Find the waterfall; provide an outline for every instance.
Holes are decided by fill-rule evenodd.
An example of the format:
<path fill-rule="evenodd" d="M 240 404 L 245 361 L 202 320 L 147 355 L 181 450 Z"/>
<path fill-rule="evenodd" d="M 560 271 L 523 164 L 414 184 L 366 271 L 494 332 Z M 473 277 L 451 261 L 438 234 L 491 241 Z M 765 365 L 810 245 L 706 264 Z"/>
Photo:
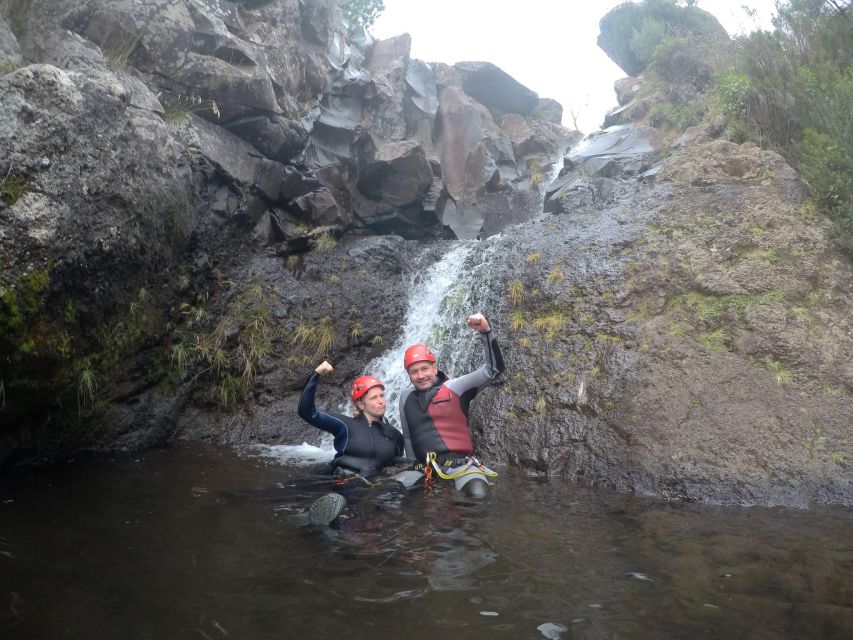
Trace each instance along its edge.
<path fill-rule="evenodd" d="M 476 312 L 487 312 L 495 307 L 497 301 L 485 298 L 492 276 L 489 268 L 490 256 L 500 248 L 501 238 L 499 234 L 482 241 L 464 240 L 454 242 L 446 253 L 426 270 L 415 270 L 408 287 L 408 307 L 403 326 L 393 347 L 367 364 L 362 372 L 377 377 L 384 382 L 387 402 L 386 419 L 399 428 L 399 399 L 403 391 L 411 384 L 403 366 L 404 350 L 412 344 L 427 343 L 437 355 L 439 367 L 451 377 L 462 375 L 481 365 L 480 344 L 474 331 L 464 324 L 467 316 Z M 320 448 L 307 445 L 291 446 L 287 445 L 252 447 L 254 454 L 273 458 L 288 463 L 327 458 L 333 449 L 331 436 L 324 435 Z M 543 185 L 539 205 L 541 211 L 547 188 L 562 169 L 563 153 L 556 157 Z M 350 414 L 352 405 L 345 403 L 335 409 L 340 413 Z"/>
<path fill-rule="evenodd" d="M 460 241 L 424 273 L 414 275 L 409 285 L 408 308 L 401 333 L 393 347 L 369 363 L 364 371 L 379 378 L 385 383 L 387 404 L 386 416 L 394 425 L 399 425 L 398 403 L 401 393 L 410 383 L 403 365 L 404 350 L 413 343 L 425 343 L 435 350 L 443 369 L 446 361 L 445 354 L 449 332 L 447 327 L 455 322 L 463 323 L 464 303 L 470 291 L 470 279 L 464 276 L 464 268 L 477 245 L 477 241 Z"/>

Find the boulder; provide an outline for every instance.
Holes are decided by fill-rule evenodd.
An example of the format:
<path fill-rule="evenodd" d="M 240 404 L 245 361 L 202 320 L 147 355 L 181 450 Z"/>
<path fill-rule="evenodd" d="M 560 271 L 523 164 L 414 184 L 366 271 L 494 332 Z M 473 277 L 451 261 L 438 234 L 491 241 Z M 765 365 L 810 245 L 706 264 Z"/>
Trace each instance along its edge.
<path fill-rule="evenodd" d="M 152 324 L 146 324 L 144 335 L 158 335 L 164 330 L 156 310 L 170 292 L 171 267 L 185 250 L 190 231 L 198 225 L 194 183 L 181 146 L 158 114 L 130 105 L 132 93 L 119 76 L 89 76 L 48 65 L 30 65 L 0 77 L 0 173 L 16 178 L 16 195 L 0 200 L 0 260 L 4 265 L 0 287 L 3 291 L 1 343 L 4 354 L 0 375 L 5 384 L 4 424 L 28 424 L 33 441 L 20 446 L 24 450 L 41 437 L 78 446 L 95 432 L 51 430 L 70 416 L 61 414 L 60 405 L 78 406 L 74 400 L 77 378 L 84 367 L 96 368 L 99 379 L 120 380 L 142 351 L 139 334 L 115 334 L 118 321 L 127 327 L 130 304 L 139 305 L 139 290 L 146 290 L 144 306 Z M 27 300 L 9 307 L 8 300 Z"/>
<path fill-rule="evenodd" d="M 641 82 L 639 78 L 631 77 L 626 77 L 615 81 L 614 85 L 614 89 L 617 99 L 618 105 L 623 106 L 627 104 L 636 97 L 641 87 Z"/>
<path fill-rule="evenodd" d="M 384 138 L 398 141 L 407 135 L 407 125 L 405 111 L 407 106 L 405 98 L 407 72 L 411 47 L 411 38 L 407 33 L 393 38 L 376 42 L 373 46 L 366 62 L 366 69 L 372 78 L 372 90 L 366 105 L 365 122 L 370 131 Z"/>
<path fill-rule="evenodd" d="M 773 179 L 796 180 L 796 173 L 777 152 L 765 150 L 751 143 L 737 144 L 723 139 L 709 140 L 707 136 L 697 135 L 690 144 L 680 145 L 679 149 L 663 162 L 663 166 L 658 179 L 697 185 L 706 185 L 735 182 L 745 180 L 768 180 Z"/>
<path fill-rule="evenodd" d="M 487 62 L 460 62 L 452 66 L 458 73 L 464 92 L 496 115 L 507 113 L 516 113 L 527 116 L 531 115 L 539 104 L 539 98 L 537 94 L 520 83 L 494 64 Z"/>
<path fill-rule="evenodd" d="M 357 185 L 360 192 L 369 199 L 383 202 L 396 207 L 400 207 L 417 202 L 423 198 L 433 181 L 433 172 L 422 147 L 413 141 L 387 142 L 378 147 L 372 157 L 361 158 L 359 164 L 359 174 Z"/>
<path fill-rule="evenodd" d="M 563 108 L 558 101 L 548 98 L 540 98 L 532 114 L 536 118 L 558 125 L 562 124 Z"/>
<path fill-rule="evenodd" d="M 433 130 L 439 105 L 436 76 L 432 66 L 420 60 L 410 59 L 406 69 L 406 99 L 404 112 L 407 130 L 407 136 L 419 142 L 430 158 L 438 158 L 433 145 Z"/>
<path fill-rule="evenodd" d="M 328 189 L 322 187 L 307 194 L 297 197 L 288 205 L 288 209 L 297 215 L 300 219 L 308 222 L 313 225 L 325 225 L 346 226 L 351 222 L 351 218 L 338 204 Z"/>
<path fill-rule="evenodd" d="M 265 158 L 251 145 L 232 133 L 192 114 L 180 134 L 187 146 L 196 149 L 219 169 L 222 174 L 242 187 L 248 189 L 256 189 L 268 202 L 278 202 L 281 194 L 281 188 L 285 173 L 284 165 Z"/>
<path fill-rule="evenodd" d="M 683 7 L 672 3 L 647 3 L 637 4 L 626 2 L 617 6 L 601 18 L 599 25 L 600 31 L 597 41 L 598 46 L 624 71 L 630 76 L 635 76 L 641 73 L 651 61 L 650 57 L 640 57 L 633 46 L 635 34 L 651 25 L 661 34 L 662 41 L 666 37 L 691 35 L 703 39 L 728 40 L 728 34 L 719 22 L 712 14 L 692 6 Z"/>

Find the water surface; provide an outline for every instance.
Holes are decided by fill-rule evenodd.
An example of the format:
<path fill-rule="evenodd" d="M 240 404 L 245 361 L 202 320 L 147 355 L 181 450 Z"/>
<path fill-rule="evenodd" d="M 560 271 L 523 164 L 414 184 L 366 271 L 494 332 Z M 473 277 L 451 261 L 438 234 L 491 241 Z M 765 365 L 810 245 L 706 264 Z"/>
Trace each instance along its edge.
<path fill-rule="evenodd" d="M 124 458 L 78 461 L 0 478 L 0 638 L 172 639 L 393 638 L 853 638 L 853 509 L 739 509 L 677 504 L 628 497 L 554 480 L 538 482 L 510 473 L 503 473 L 490 500 L 478 504 L 459 499 L 452 491 L 410 494 L 401 506 L 382 504 L 369 496 L 345 513 L 338 528 L 320 530 L 296 526 L 287 518 L 324 487 L 297 492 L 288 486 L 305 468 L 283 466 L 225 448 L 186 446 Z"/>

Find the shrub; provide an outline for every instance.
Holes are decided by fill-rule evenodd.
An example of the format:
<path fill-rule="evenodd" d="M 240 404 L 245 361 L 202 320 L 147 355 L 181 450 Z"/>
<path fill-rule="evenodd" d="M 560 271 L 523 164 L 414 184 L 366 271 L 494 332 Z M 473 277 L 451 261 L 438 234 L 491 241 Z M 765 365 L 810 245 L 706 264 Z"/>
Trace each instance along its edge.
<path fill-rule="evenodd" d="M 853 156 L 844 148 L 842 143 L 826 134 L 808 128 L 799 146 L 800 156 L 799 168 L 802 176 L 810 186 L 814 200 L 827 211 L 835 223 L 842 243 L 849 251 L 853 252 Z"/>
<path fill-rule="evenodd" d="M 342 14 L 348 21 L 352 25 L 359 24 L 369 28 L 384 10 L 385 6 L 383 0 L 340 0 L 340 6 Z"/>

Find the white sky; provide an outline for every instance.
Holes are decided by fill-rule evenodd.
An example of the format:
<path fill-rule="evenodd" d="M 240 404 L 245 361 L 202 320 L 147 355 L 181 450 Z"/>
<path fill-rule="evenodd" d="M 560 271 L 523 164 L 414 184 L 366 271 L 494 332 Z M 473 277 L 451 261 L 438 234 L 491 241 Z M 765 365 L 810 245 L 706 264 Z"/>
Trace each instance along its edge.
<path fill-rule="evenodd" d="M 579 129 L 587 134 L 599 128 L 607 110 L 616 105 L 613 82 L 625 75 L 596 45 L 599 19 L 622 0 L 385 0 L 386 8 L 371 30 L 375 38 L 383 39 L 407 32 L 412 35 L 412 56 L 430 62 L 486 61 L 494 63 L 542 97 L 554 98 L 564 106 L 564 125 L 572 127 L 571 111 L 575 111 Z M 746 33 L 760 27 L 770 29 L 775 0 L 699 0 L 698 6 L 716 16 L 731 35 Z M 744 3 L 757 11 L 758 26 L 742 9 Z"/>

